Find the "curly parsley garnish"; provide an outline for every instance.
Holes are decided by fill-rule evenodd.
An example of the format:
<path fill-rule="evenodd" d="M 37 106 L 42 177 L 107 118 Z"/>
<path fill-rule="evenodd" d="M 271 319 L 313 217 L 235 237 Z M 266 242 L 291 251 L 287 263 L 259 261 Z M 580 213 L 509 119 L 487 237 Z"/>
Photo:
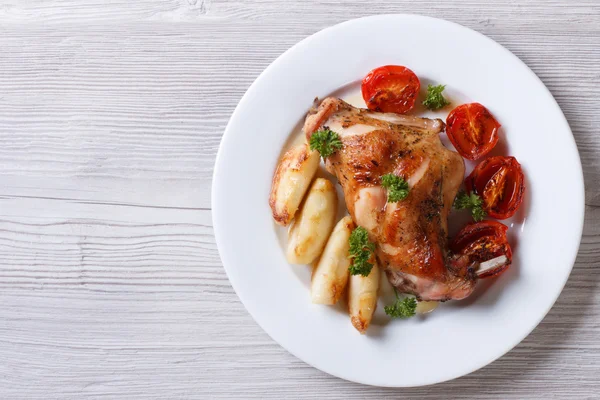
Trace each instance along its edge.
<path fill-rule="evenodd" d="M 387 173 L 381 177 L 382 186 L 388 189 L 388 202 L 397 202 L 404 199 L 408 196 L 409 192 L 409 186 L 407 182 L 402 178 L 398 176 L 391 173 Z"/>
<path fill-rule="evenodd" d="M 384 309 L 386 314 L 393 318 L 397 318 L 406 319 L 411 317 L 416 314 L 417 301 L 414 297 L 408 297 L 401 299 L 400 298 L 396 289 L 394 289 L 396 296 L 396 301 L 393 305 L 385 306 Z"/>
<path fill-rule="evenodd" d="M 434 111 L 442 108 L 450 104 L 450 102 L 446 100 L 442 94 L 445 88 L 445 85 L 439 85 L 435 86 L 431 85 L 428 85 L 427 92 L 427 98 L 423 101 L 423 105 L 427 108 Z"/>
<path fill-rule="evenodd" d="M 353 230 L 349 238 L 350 249 L 349 250 L 349 256 L 352 260 L 349 270 L 351 275 L 357 275 L 368 276 L 373 268 L 373 264 L 369 262 L 369 260 L 375 250 L 375 244 L 369 241 L 367 229 L 359 226 Z"/>
<path fill-rule="evenodd" d="M 319 152 L 324 159 L 330 156 L 342 147 L 342 143 L 338 134 L 327 127 L 323 127 L 325 129 L 314 132 L 310 138 L 310 149 L 319 151 Z"/>
<path fill-rule="evenodd" d="M 472 217 L 476 221 L 480 221 L 484 219 L 487 214 L 483 208 L 483 202 L 480 196 L 474 193 L 468 194 L 461 190 L 455 199 L 454 204 L 454 208 L 459 210 L 464 209 L 470 209 Z"/>

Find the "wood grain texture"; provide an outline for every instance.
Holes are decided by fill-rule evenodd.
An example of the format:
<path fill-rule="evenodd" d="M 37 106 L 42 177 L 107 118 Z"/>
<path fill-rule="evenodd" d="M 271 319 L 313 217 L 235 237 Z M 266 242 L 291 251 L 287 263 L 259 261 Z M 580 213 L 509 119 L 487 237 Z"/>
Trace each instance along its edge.
<path fill-rule="evenodd" d="M 123 398 L 131 399 L 258 398 L 350 398 L 499 399 L 598 398 L 600 394 L 600 270 L 600 135 L 600 3 L 596 0 L 572 2 L 567 0 L 501 1 L 470 0 L 384 1 L 198 0 L 29 1 L 7 0 L 0 5 L 0 299 L 0 397 L 8 399 Z M 210 211 L 211 172 L 222 132 L 234 108 L 248 86 L 269 63 L 297 41 L 332 24 L 373 13 L 416 13 L 448 19 L 482 32 L 510 49 L 533 69 L 553 93 L 571 124 L 581 155 L 586 181 L 586 220 L 580 253 L 570 280 L 552 311 L 528 338 L 503 358 L 466 377 L 431 387 L 398 390 L 367 387 L 333 378 L 299 361 L 273 342 L 248 315 L 227 281 L 214 241 Z"/>

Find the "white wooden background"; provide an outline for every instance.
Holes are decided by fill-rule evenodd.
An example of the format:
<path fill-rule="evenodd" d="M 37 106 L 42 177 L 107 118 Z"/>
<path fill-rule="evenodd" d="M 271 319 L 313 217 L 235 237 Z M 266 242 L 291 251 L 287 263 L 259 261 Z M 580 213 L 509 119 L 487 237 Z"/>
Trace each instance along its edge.
<path fill-rule="evenodd" d="M 64 0 L 60 1 L 4 0 L 0 2 L 0 399 L 116 398 L 137 399 L 250 398 L 357 398 L 494 399 L 600 398 L 600 390 L 600 138 L 600 1 L 596 0 L 493 0 L 314 1 L 266 0 Z M 230 286 L 222 267 L 212 233 L 210 194 L 212 168 L 222 132 L 237 102 L 257 75 L 282 52 L 306 36 L 338 22 L 372 13 L 420 13 L 452 20 L 486 34 L 514 52 L 536 72 L 557 98 L 571 125 L 583 160 L 586 182 L 586 224 L 577 263 L 562 296 L 540 326 L 514 350 L 488 367 L 452 382 L 418 389 L 379 389 L 346 382 L 327 375 L 299 361 L 273 342 L 248 315 Z"/>

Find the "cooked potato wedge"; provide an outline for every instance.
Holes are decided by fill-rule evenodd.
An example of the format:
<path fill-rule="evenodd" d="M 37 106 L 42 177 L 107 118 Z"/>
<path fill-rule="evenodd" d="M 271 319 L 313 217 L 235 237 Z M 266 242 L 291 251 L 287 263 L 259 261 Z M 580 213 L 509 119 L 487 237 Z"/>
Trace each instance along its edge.
<path fill-rule="evenodd" d="M 343 292 L 348 282 L 350 260 L 348 256 L 349 246 L 349 238 L 355 226 L 350 216 L 346 216 L 337 223 L 326 244 L 322 254 L 315 267 L 313 272 L 311 284 L 311 299 L 313 303 L 331 305 L 336 304 Z"/>
<path fill-rule="evenodd" d="M 370 323 L 377 305 L 380 274 L 379 268 L 376 263 L 367 277 L 359 275 L 351 275 L 349 281 L 348 301 L 349 313 L 352 324 L 361 334 L 365 333 Z"/>
<path fill-rule="evenodd" d="M 287 260 L 293 264 L 310 264 L 320 255 L 333 228 L 337 211 L 337 194 L 334 186 L 329 180 L 322 178 L 317 178 L 311 186 L 305 200 L 299 213 L 292 225 L 289 232 L 287 254 Z"/>
<path fill-rule="evenodd" d="M 320 159 L 320 154 L 316 151 L 311 151 L 305 143 L 294 147 L 285 153 L 278 166 L 273 177 L 271 191 L 269 199 L 269 204 L 271 208 L 273 217 L 277 224 L 287 226 L 293 218 L 317 170 Z"/>

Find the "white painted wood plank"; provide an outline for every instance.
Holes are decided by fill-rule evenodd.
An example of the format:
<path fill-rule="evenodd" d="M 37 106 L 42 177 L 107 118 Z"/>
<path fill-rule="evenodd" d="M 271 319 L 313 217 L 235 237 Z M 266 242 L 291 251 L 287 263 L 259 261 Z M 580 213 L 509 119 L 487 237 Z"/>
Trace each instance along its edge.
<path fill-rule="evenodd" d="M 73 0 L 56 0 L 51 2 L 36 0 L 25 1 L 17 0 L 5 0 L 0 8 L 0 21 L 7 23 L 61 24 L 71 22 L 80 23 L 90 21 L 96 22 L 101 21 L 110 22 L 140 20 L 144 19 L 166 21 L 178 21 L 193 20 L 205 15 L 210 7 L 212 0 L 151 0 L 139 1 L 117 0 L 99 1 Z"/>
<path fill-rule="evenodd" d="M 600 4 L 596 1 L 440 1 L 332 1 L 167 0 L 94 2 L 79 0 L 46 2 L 9 0 L 0 5 L 0 296 L 0 398 L 186 398 L 440 398 L 473 399 L 597 398 L 600 391 L 600 296 L 598 291 L 600 250 L 600 137 L 595 132 L 600 120 Z M 562 296 L 542 324 L 516 349 L 484 369 L 457 380 L 431 387 L 399 390 L 365 387 L 328 376 L 298 360 L 277 345 L 254 323 L 235 295 L 222 268 L 212 234 L 210 191 L 212 167 L 222 132 L 233 109 L 249 85 L 270 62 L 297 41 L 329 25 L 370 13 L 418 13 L 449 19 L 482 32 L 509 48 L 533 69 L 554 94 L 570 122 L 581 153 L 586 180 L 586 225 L 577 264 Z"/>
<path fill-rule="evenodd" d="M 3 209 L 0 225 L 1 292 L 0 353 L 8 362 L 1 366 L 4 379 L 0 381 L 0 390 L 7 395 L 25 393 L 33 397 L 50 393 L 57 398 L 70 395 L 125 395 L 129 398 L 168 397 L 246 397 L 250 393 L 262 398 L 296 397 L 303 393 L 315 398 L 362 398 L 368 394 L 382 396 L 400 392 L 392 390 L 369 388 L 337 380 L 306 366 L 273 343 L 248 316 L 230 287 L 220 264 L 211 231 L 209 211 L 135 209 L 126 213 L 113 206 L 85 204 L 72 211 L 69 222 L 60 219 L 65 210 L 61 201 L 30 200 L 26 205 L 13 202 Z M 402 390 L 408 396 L 422 394 L 431 399 L 450 393 L 462 398 L 495 393 L 501 398 L 541 398 L 553 394 L 558 398 L 594 393 L 597 388 L 599 294 L 596 285 L 600 274 L 594 266 L 600 262 L 598 243 L 600 208 L 589 208 L 589 221 L 577 266 L 560 300 L 539 328 L 515 350 L 483 370 L 456 381 L 428 388 Z M 42 206 L 47 212 L 46 218 L 18 216 L 22 208 L 34 210 Z M 22 383 L 35 378 L 37 384 L 22 393 Z M 577 380 L 577 387 L 570 387 L 568 380 Z M 311 380 L 310 389 L 302 383 Z"/>
<path fill-rule="evenodd" d="M 177 197 L 178 206 L 208 208 L 211 170 L 220 136 L 228 118 L 246 88 L 271 60 L 305 35 L 287 32 L 288 26 L 284 23 L 270 25 L 278 33 L 276 38 L 258 23 L 218 22 L 212 21 L 197 28 L 161 25 L 161 35 L 156 35 L 154 25 L 137 24 L 89 27 L 82 33 L 80 25 L 57 28 L 10 27 L 3 31 L 2 44 L 7 53 L 0 60 L 2 95 L 0 99 L 0 129 L 10 134 L 8 141 L 0 137 L 4 144 L 0 167 L 15 195 L 30 196 L 43 195 L 45 177 L 53 176 L 51 191 L 58 186 L 64 198 L 89 199 L 117 202 L 122 192 L 129 202 L 141 203 L 154 197 L 156 204 L 169 205 L 170 195 L 179 184 L 186 185 L 187 201 Z M 580 38 L 578 47 L 573 45 L 570 37 L 551 37 L 523 32 L 499 41 L 523 58 L 544 81 L 558 100 L 570 123 L 580 146 L 588 180 L 599 178 L 600 164 L 595 156 L 599 144 L 594 137 L 582 135 L 593 128 L 590 118 L 600 106 L 600 52 L 592 51 L 600 40 L 600 28 L 597 34 Z M 148 190 L 132 189 L 127 182 L 130 177 L 147 182 Z M 588 192 L 588 204 L 600 205 L 598 190 Z M 253 32 L 254 42 L 239 46 L 248 36 L 240 27 Z M 220 34 L 209 41 L 203 39 L 218 27 Z M 74 191 L 68 192 L 74 180 L 79 183 Z M 32 37 L 44 37 L 43 41 L 33 41 Z M 25 169 L 17 163 L 26 159 Z M 171 172 L 176 169 L 180 172 L 174 178 Z M 173 39 L 183 44 L 173 47 Z M 231 69 L 223 69 L 221 65 L 231 65 Z"/>

